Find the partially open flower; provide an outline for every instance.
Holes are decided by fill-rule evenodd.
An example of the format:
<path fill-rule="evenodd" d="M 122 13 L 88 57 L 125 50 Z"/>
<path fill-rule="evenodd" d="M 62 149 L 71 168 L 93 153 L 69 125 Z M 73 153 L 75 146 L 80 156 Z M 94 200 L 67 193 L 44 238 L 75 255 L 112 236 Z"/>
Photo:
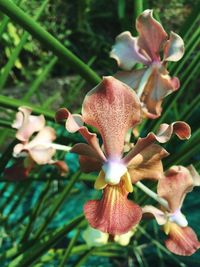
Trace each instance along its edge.
<path fill-rule="evenodd" d="M 183 41 L 179 35 L 173 32 L 170 33 L 169 40 L 167 34 L 160 23 L 153 18 L 152 14 L 152 10 L 145 10 L 137 19 L 136 24 L 136 28 L 139 34 L 139 37 L 133 37 L 130 32 L 127 31 L 122 33 L 116 37 L 116 42 L 112 49 L 110 56 L 116 60 L 119 66 L 124 71 L 120 71 L 114 76 L 127 84 L 132 88 L 135 89 L 143 104 L 143 111 L 146 116 L 153 119 L 159 117 L 161 113 L 161 106 L 163 98 L 179 88 L 179 81 L 177 77 L 170 77 L 166 67 L 168 61 L 177 61 L 181 59 L 184 53 L 184 45 Z M 136 63 L 141 63 L 147 67 L 140 70 L 132 70 Z M 161 50 L 163 53 L 163 58 L 161 61 Z"/>
<path fill-rule="evenodd" d="M 188 223 L 185 216 L 182 214 L 181 209 L 184 199 L 187 193 L 192 191 L 193 187 L 200 185 L 200 177 L 192 165 L 187 168 L 180 166 L 173 166 L 166 172 L 164 178 L 158 182 L 158 195 L 168 201 L 168 210 L 163 208 L 161 210 L 156 208 L 152 206 L 145 206 L 143 209 L 143 213 L 149 213 L 153 214 L 156 219 L 158 224 L 163 226 L 164 232 L 169 236 L 165 243 L 166 247 L 172 252 L 178 255 L 189 256 L 196 252 L 197 249 L 200 248 L 200 244 L 195 233 L 192 228 L 188 227 Z"/>
<path fill-rule="evenodd" d="M 68 172 L 68 167 L 64 161 L 58 161 L 52 159 L 55 154 L 57 149 L 60 150 L 69 151 L 68 147 L 53 143 L 56 138 L 56 134 L 55 130 L 51 127 L 45 126 L 45 119 L 43 115 L 37 116 L 31 115 L 32 110 L 27 107 L 19 107 L 19 111 L 16 115 L 15 121 L 12 125 L 12 127 L 17 129 L 16 138 L 22 142 L 14 146 L 13 153 L 14 157 L 26 156 L 25 160 L 20 160 L 5 172 L 11 172 L 19 169 L 20 164 L 22 168 L 21 171 L 22 173 L 24 169 L 24 174 L 29 174 L 30 170 L 27 173 L 27 169 L 23 162 L 27 162 L 28 159 L 40 165 L 48 164 L 55 165 L 60 171 L 62 175 Z M 18 171 L 18 177 L 24 176 Z"/>
<path fill-rule="evenodd" d="M 87 94 L 84 100 L 82 110 L 82 115 L 73 115 L 66 109 L 60 109 L 57 113 L 56 119 L 61 120 L 66 119 L 66 129 L 70 132 L 74 132 L 79 131 L 86 140 L 88 144 L 76 144 L 71 151 L 80 155 L 80 160 L 81 170 L 85 172 L 100 171 L 99 175 L 95 183 L 95 189 L 103 189 L 103 195 L 101 200 L 92 200 L 86 203 L 84 207 L 85 214 L 91 226 L 112 235 L 124 234 L 140 221 L 142 214 L 141 208 L 138 205 L 127 199 L 128 194 L 133 191 L 132 183 L 144 178 L 158 179 L 162 177 L 163 169 L 161 159 L 169 154 L 155 142 L 157 141 L 163 143 L 169 140 L 173 132 L 183 139 L 190 137 L 190 127 L 185 123 L 181 122 L 177 122 L 170 125 L 164 124 L 160 127 L 157 135 L 150 133 L 146 138 L 140 138 L 136 144 L 127 155 L 123 156 L 125 137 L 128 130 L 134 127 L 140 120 L 140 103 L 136 93 L 126 85 L 113 77 L 104 77 L 103 81 L 96 87 Z M 90 133 L 84 125 L 84 123 L 94 127 L 99 131 L 103 141 L 103 151 L 100 147 L 96 134 Z"/>

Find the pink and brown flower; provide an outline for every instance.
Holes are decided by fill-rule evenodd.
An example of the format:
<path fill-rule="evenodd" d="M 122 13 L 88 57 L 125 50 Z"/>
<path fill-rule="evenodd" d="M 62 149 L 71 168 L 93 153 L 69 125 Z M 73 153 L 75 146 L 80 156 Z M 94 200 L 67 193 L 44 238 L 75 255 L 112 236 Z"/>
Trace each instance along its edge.
<path fill-rule="evenodd" d="M 191 192 L 194 186 L 200 186 L 200 177 L 192 165 L 187 168 L 180 166 L 173 166 L 166 172 L 164 178 L 158 182 L 158 195 L 166 200 L 168 204 L 168 209 L 163 208 L 159 209 L 152 206 L 145 206 L 143 209 L 143 213 L 149 213 L 153 214 L 159 225 L 163 225 L 163 231 L 168 235 L 168 239 L 165 242 L 166 247 L 172 252 L 178 255 L 187 256 L 191 255 L 196 252 L 196 250 L 200 248 L 200 243 L 193 229 L 188 226 L 188 222 L 185 217 L 181 211 L 182 204 L 185 197 L 188 192 Z"/>
<path fill-rule="evenodd" d="M 168 155 L 167 151 L 154 142 L 157 141 L 163 143 L 169 140 L 173 132 L 183 139 L 190 137 L 190 127 L 185 123 L 181 122 L 177 122 L 170 125 L 165 124 L 161 125 L 157 135 L 150 133 L 146 138 L 140 138 L 133 148 L 123 157 L 125 137 L 129 129 L 135 127 L 140 121 L 141 116 L 140 102 L 135 92 L 125 84 L 112 77 L 104 77 L 102 82 L 87 94 L 84 100 L 82 110 L 82 115 L 72 115 L 68 110 L 63 108 L 58 111 L 56 117 L 57 121 L 66 120 L 66 129 L 70 132 L 74 132 L 79 131 L 88 143 L 81 143 L 77 144 L 72 148 L 71 152 L 79 154 L 81 170 L 85 172 L 100 171 L 99 175 L 95 183 L 95 188 L 104 191 L 101 200 L 92 200 L 86 203 L 84 207 L 85 214 L 91 226 L 109 234 L 114 235 L 126 233 L 135 225 L 139 223 L 142 215 L 142 210 L 138 205 L 127 199 L 128 194 L 133 191 L 132 183 L 144 178 L 157 179 L 162 178 L 163 169 L 161 159 Z M 84 123 L 96 128 L 102 137 L 103 145 L 102 150 L 98 140 L 96 134 L 89 132 Z"/>
<path fill-rule="evenodd" d="M 184 53 L 184 45 L 183 41 L 179 35 L 171 31 L 169 38 L 167 34 L 160 23 L 153 18 L 152 14 L 152 10 L 146 10 L 136 19 L 136 28 L 139 34 L 139 37 L 133 37 L 130 32 L 127 31 L 122 33 L 116 37 L 116 42 L 112 49 L 110 56 L 116 60 L 119 66 L 123 70 L 116 73 L 115 77 L 128 84 L 131 88 L 135 89 L 143 105 L 143 113 L 149 118 L 153 119 L 159 117 L 162 111 L 161 106 L 163 98 L 179 88 L 179 81 L 177 77 L 170 77 L 166 67 L 168 61 L 177 61 L 181 59 Z M 141 63 L 147 67 L 139 70 L 132 70 L 136 63 Z M 161 50 L 163 53 L 163 58 L 161 61 Z"/>

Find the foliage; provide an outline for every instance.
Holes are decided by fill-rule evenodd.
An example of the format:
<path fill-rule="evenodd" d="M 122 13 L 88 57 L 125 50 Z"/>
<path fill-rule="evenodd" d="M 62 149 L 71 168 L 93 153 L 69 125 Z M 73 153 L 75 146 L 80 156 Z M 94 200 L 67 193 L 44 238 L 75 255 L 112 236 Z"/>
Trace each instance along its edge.
<path fill-rule="evenodd" d="M 50 165 L 36 166 L 27 179 L 19 181 L 10 181 L 5 177 L 4 170 L 14 163 L 16 159 L 12 156 L 13 148 L 16 144 L 15 136 L 16 132 L 11 127 L 17 108 L 21 106 L 28 106 L 32 108 L 34 114 L 44 114 L 47 124 L 55 129 L 57 137 L 56 142 L 63 145 L 72 146 L 83 139 L 79 134 L 66 133 L 64 126 L 55 122 L 54 118 L 56 110 L 64 105 L 75 112 L 79 112 L 84 95 L 88 91 L 99 82 L 102 75 L 111 75 L 116 72 L 117 67 L 113 59 L 109 58 L 109 53 L 114 42 L 114 37 L 124 30 L 131 30 L 136 17 L 142 10 L 136 10 L 136 1 L 113 0 L 109 1 L 79 0 L 73 2 L 60 0 L 55 2 L 46 0 L 35 1 L 21 0 L 0 0 L 1 19 L 0 28 L 1 51 L 0 62 L 1 69 L 0 76 L 0 141 L 1 151 L 0 170 L 1 174 L 0 187 L 1 196 L 0 209 L 0 219 L 1 223 L 0 232 L 0 258 L 1 266 L 60 266 L 92 266 L 96 264 L 110 266 L 187 266 L 198 267 L 200 263 L 200 256 L 199 252 L 190 257 L 175 256 L 162 245 L 163 236 L 155 222 L 143 222 L 127 247 L 123 247 L 115 243 L 109 243 L 101 247 L 89 248 L 82 238 L 82 233 L 88 224 L 82 214 L 82 205 L 92 197 L 96 198 L 98 193 L 92 188 L 97 174 L 80 174 L 77 157 L 73 154 L 69 154 L 62 151 L 56 152 L 57 157 L 65 160 L 70 169 L 69 174 L 62 176 L 57 169 Z M 183 59 L 179 62 L 169 65 L 170 73 L 179 77 L 181 82 L 181 88 L 176 92 L 165 98 L 162 116 L 156 120 L 145 120 L 138 130 L 142 136 L 157 129 L 160 123 L 170 123 L 176 120 L 184 120 L 192 127 L 192 136 L 190 140 L 181 143 L 174 138 L 165 147 L 172 155 L 163 161 L 166 170 L 173 164 L 186 165 L 193 164 L 200 172 L 199 155 L 199 143 L 200 139 L 199 120 L 200 101 L 199 90 L 199 70 L 200 64 L 198 51 L 200 36 L 199 23 L 200 17 L 198 13 L 200 2 L 187 1 L 183 0 L 166 2 L 167 1 L 140 1 L 140 7 L 155 9 L 156 17 L 166 25 L 167 30 L 172 29 L 181 33 L 186 44 L 186 50 Z M 200 236 L 198 205 L 199 206 L 198 189 L 195 189 L 193 194 L 189 195 L 183 208 L 191 225 L 195 227 L 198 236 Z M 134 198 L 140 205 L 154 204 L 154 200 L 149 199 L 140 189 L 135 188 Z M 150 182 L 144 182 L 148 187 L 155 191 L 154 185 Z"/>

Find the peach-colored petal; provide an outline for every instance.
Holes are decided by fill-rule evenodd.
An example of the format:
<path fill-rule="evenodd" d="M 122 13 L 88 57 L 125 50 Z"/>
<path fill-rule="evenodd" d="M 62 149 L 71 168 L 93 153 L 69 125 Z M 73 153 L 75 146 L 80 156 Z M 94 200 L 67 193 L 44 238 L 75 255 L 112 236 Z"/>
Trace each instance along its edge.
<path fill-rule="evenodd" d="M 104 77 L 103 81 L 96 87 L 87 94 L 84 100 L 83 105 L 82 113 L 84 122 L 98 129 L 102 137 L 105 151 L 107 157 L 114 158 L 120 158 L 123 152 L 125 136 L 129 128 L 135 126 L 140 120 L 140 103 L 138 98 L 134 92 L 127 86 L 123 83 L 116 79 L 112 77 Z"/>
<path fill-rule="evenodd" d="M 142 179 L 161 179 L 163 176 L 163 166 L 161 160 L 163 158 L 167 156 L 168 156 L 168 152 L 160 146 L 156 144 L 153 144 L 147 147 L 139 153 L 129 162 L 128 167 L 128 171 L 131 177 L 132 183 L 136 183 L 138 181 Z"/>
<path fill-rule="evenodd" d="M 170 124 L 161 124 L 157 132 L 157 135 L 152 132 L 150 132 L 147 136 L 143 138 L 139 138 L 136 144 L 130 152 L 125 156 L 123 160 L 124 164 L 128 164 L 130 160 L 147 147 L 155 142 L 165 143 L 171 139 L 172 134 L 176 134 L 179 138 L 180 139 L 189 139 L 191 134 L 191 130 L 188 124 L 184 122 L 180 121 L 178 121 L 168 125 Z"/>
<path fill-rule="evenodd" d="M 170 210 L 172 213 L 181 208 L 185 195 L 193 189 L 193 179 L 189 170 L 186 168 L 182 166 L 173 166 L 166 172 L 164 178 L 160 180 L 159 179 L 157 190 L 159 196 L 167 200 Z"/>
<path fill-rule="evenodd" d="M 17 133 L 16 134 L 16 138 L 23 142 L 28 141 L 28 140 L 34 132 L 37 132 L 41 130 L 45 125 L 45 119 L 43 115 L 38 116 L 30 115 L 32 111 L 30 108 L 26 107 L 19 107 L 19 111 L 16 115 L 16 118 L 13 124 L 12 123 L 12 127 L 18 129 Z"/>
<path fill-rule="evenodd" d="M 172 252 L 175 254 L 183 256 L 189 256 L 195 253 L 200 247 L 200 242 L 199 242 L 195 233 L 192 228 L 188 227 L 181 227 L 173 223 L 174 224 L 170 224 L 170 228 L 169 237 L 165 242 L 166 247 Z"/>
<path fill-rule="evenodd" d="M 124 71 L 119 71 L 113 76 L 116 78 L 129 86 L 134 89 L 137 89 L 142 78 L 146 70 L 147 69 L 139 69 L 141 70 Z"/>
<path fill-rule="evenodd" d="M 119 67 L 123 69 L 124 70 L 131 70 L 134 66 L 135 64 L 139 62 L 145 64 L 145 65 L 149 63 L 150 59 L 146 57 L 139 52 L 140 48 L 138 46 L 138 38 L 132 36 L 130 32 L 129 31 L 125 31 L 116 37 L 116 41 L 114 47 L 113 45 L 112 50 L 110 54 L 110 57 L 114 58 L 117 62 Z"/>
<path fill-rule="evenodd" d="M 146 10 L 137 18 L 136 23 L 136 28 L 139 34 L 138 43 L 138 44 L 141 49 L 141 53 L 143 52 L 147 53 L 152 60 L 153 61 L 159 61 L 160 59 L 159 53 L 161 48 L 167 37 L 167 35 L 162 26 L 159 22 L 154 19 L 152 15 L 153 11 L 151 10 Z"/>
<path fill-rule="evenodd" d="M 199 174 L 193 165 L 189 165 L 187 168 L 189 171 L 192 177 L 193 181 L 193 186 L 200 186 L 200 175 Z"/>
<path fill-rule="evenodd" d="M 143 214 L 148 213 L 152 214 L 154 216 L 156 220 L 159 225 L 163 225 L 167 222 L 167 218 L 164 212 L 159 209 L 155 207 L 150 205 L 147 205 L 142 208 Z"/>
<path fill-rule="evenodd" d="M 50 162 L 53 155 L 55 154 L 56 150 L 53 148 L 51 146 L 52 141 L 56 138 L 56 135 L 54 129 L 50 127 L 44 127 L 31 141 L 23 146 L 23 150 L 28 151 L 28 152 L 34 161 L 38 164 L 46 164 Z"/>
<path fill-rule="evenodd" d="M 63 108 L 61 108 L 56 114 L 56 121 L 60 122 L 61 121 L 66 120 L 66 124 L 65 124 L 67 131 L 71 132 L 72 133 L 79 131 L 80 133 L 92 148 L 94 148 L 94 149 L 101 159 L 104 161 L 106 160 L 105 156 L 102 151 L 99 145 L 99 143 L 96 134 L 92 133 L 91 134 L 85 126 L 83 126 L 83 120 L 81 115 L 76 114 L 72 115 L 67 109 Z"/>
<path fill-rule="evenodd" d="M 179 82 L 178 78 L 175 77 L 171 78 L 168 74 L 168 72 L 163 66 L 158 68 L 156 67 L 152 69 L 152 72 L 147 81 L 140 99 L 143 104 L 143 110 L 145 114 L 146 114 L 148 118 L 154 119 L 160 116 L 162 110 L 161 105 L 164 97 L 168 95 L 179 88 Z"/>
<path fill-rule="evenodd" d="M 134 225 L 138 224 L 141 219 L 142 215 L 142 211 L 140 207 L 131 201 L 127 199 L 128 193 L 125 188 L 122 181 L 120 184 L 114 186 L 108 185 L 106 187 L 103 191 L 103 195 L 101 200 L 92 200 L 87 202 L 84 207 L 84 211 L 86 218 L 89 222 L 92 227 L 101 230 L 102 232 L 106 232 L 112 235 L 123 234 L 129 231 Z"/>
<path fill-rule="evenodd" d="M 91 157 L 85 156 L 80 155 L 79 158 L 80 168 L 82 172 L 88 173 L 96 171 L 100 171 L 102 167 L 102 161 L 96 160 L 96 159 Z"/>
<path fill-rule="evenodd" d="M 184 43 L 182 38 L 177 34 L 173 32 L 170 33 L 170 38 L 166 43 L 164 49 L 164 61 L 175 61 L 175 62 L 180 60 L 183 56 L 184 52 Z"/>

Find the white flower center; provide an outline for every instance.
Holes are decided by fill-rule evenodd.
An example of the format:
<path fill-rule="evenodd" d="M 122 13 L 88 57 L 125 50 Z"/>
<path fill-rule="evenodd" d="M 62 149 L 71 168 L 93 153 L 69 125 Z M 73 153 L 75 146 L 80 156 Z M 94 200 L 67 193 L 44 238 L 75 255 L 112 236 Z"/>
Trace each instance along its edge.
<path fill-rule="evenodd" d="M 127 168 L 123 164 L 118 161 L 110 160 L 112 161 L 107 161 L 103 166 L 102 168 L 105 174 L 105 179 L 106 183 L 113 185 L 115 185 L 119 183 L 122 176 L 127 172 Z"/>
<path fill-rule="evenodd" d="M 177 224 L 181 227 L 186 227 L 188 224 L 188 222 L 186 218 L 180 210 L 175 211 L 172 215 L 171 213 L 169 216 L 169 221 L 172 222 L 176 223 Z"/>

